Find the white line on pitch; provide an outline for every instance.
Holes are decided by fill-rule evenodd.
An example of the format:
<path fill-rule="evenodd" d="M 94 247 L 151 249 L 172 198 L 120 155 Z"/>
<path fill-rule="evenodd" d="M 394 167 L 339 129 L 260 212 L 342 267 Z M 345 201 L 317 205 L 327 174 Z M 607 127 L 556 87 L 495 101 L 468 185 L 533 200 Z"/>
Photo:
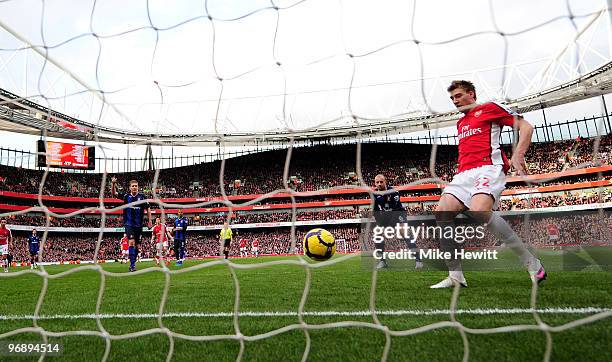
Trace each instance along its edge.
<path fill-rule="evenodd" d="M 121 319 L 138 319 L 157 318 L 158 314 L 151 314 L 86 314 L 42 315 L 35 318 L 39 320 L 68 319 L 112 319 L 116 318 Z M 565 307 L 557 308 L 544 308 L 535 310 L 539 313 L 544 314 L 589 314 L 605 312 L 611 312 L 612 308 L 580 307 L 581 308 Z M 495 308 L 493 309 L 462 309 L 456 310 L 456 314 L 488 315 L 507 314 L 521 314 L 534 313 L 533 309 L 512 308 L 506 309 Z M 377 315 L 398 316 L 415 316 L 446 315 L 450 314 L 451 310 L 439 309 L 434 310 L 385 310 L 377 311 Z M 163 313 L 163 318 L 182 317 L 188 318 L 193 317 L 209 318 L 220 317 L 233 317 L 233 312 L 193 312 L 171 313 Z M 370 310 L 363 310 L 361 311 L 308 311 L 303 313 L 304 316 L 341 316 L 358 317 L 371 316 Z M 289 317 L 298 315 L 297 311 L 240 311 L 240 317 Z M 34 319 L 35 315 L 0 315 L 0 320 L 27 320 Z"/>

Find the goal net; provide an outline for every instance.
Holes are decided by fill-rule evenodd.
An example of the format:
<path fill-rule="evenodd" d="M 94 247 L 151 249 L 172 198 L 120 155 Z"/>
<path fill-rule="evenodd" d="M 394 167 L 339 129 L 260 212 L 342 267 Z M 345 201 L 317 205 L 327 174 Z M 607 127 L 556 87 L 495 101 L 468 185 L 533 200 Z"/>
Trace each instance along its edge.
<path fill-rule="evenodd" d="M 610 9 L 605 2 L 560 1 L 552 4 L 480 2 L 474 4 L 402 2 L 387 5 L 377 2 L 272 1 L 236 4 L 208 1 L 195 4 L 125 3 L 106 1 L 69 5 L 46 1 L 29 5 L 15 1 L 0 1 L 0 114 L 2 129 L 17 134 L 41 125 L 41 140 L 48 141 L 63 134 L 95 144 L 100 160 L 93 170 L 100 173 L 96 189 L 100 204 L 69 213 L 47 206 L 45 186 L 54 170 L 46 167 L 41 179 L 34 180 L 38 198 L 20 202 L 29 207 L 0 211 L 2 218 L 42 213 L 40 260 L 44 260 L 48 242 L 54 243 L 52 222 L 97 213 L 101 217 L 92 263 L 59 270 L 46 265 L 0 273 L 0 283 L 6 286 L 19 278 L 40 277 L 41 284 L 29 314 L 16 314 L 5 308 L 0 322 L 31 321 L 31 325 L 0 329 L 0 342 L 35 334 L 45 343 L 92 337 L 103 341 L 98 358 L 107 361 L 124 342 L 161 335 L 167 342 L 162 359 L 173 360 L 177 343 L 237 342 L 234 359 L 243 360 L 249 343 L 269 341 L 299 331 L 302 360 L 307 360 L 323 332 L 330 339 L 356 327 L 377 332 L 375 349 L 383 361 L 391 357 L 397 339 L 451 329 L 459 334 L 462 360 L 470 360 L 474 336 L 536 332 L 543 336 L 540 359 L 551 360 L 556 334 L 584 326 L 610 322 L 609 296 L 585 308 L 540 308 L 538 283 L 522 284 L 521 306 L 495 308 L 487 301 L 480 307 L 458 284 L 445 296 L 446 308 L 394 308 L 378 297 L 382 288 L 391 289 L 394 280 L 426 277 L 383 271 L 360 261 L 360 249 L 372 252 L 372 223 L 365 223 L 358 249 L 344 236 L 336 236 L 337 257 L 315 264 L 301 252 L 304 229 L 298 210 L 299 198 L 337 190 L 367 191 L 370 202 L 360 210 L 373 208 L 376 167 L 364 167 L 366 142 L 399 142 L 405 133 L 417 134 L 429 160 L 413 159 L 409 153 L 401 175 L 412 175 L 406 186 L 447 183 L 455 170 L 438 167 L 455 133 L 456 112 L 445 90 L 452 79 L 472 79 L 477 85 L 478 101 L 497 101 L 524 112 L 543 111 L 545 107 L 578 102 L 597 86 L 578 81 L 595 69 L 608 76 Z M 149 203 L 166 218 L 168 210 L 225 207 L 222 217 L 232 225 L 231 214 L 246 206 L 267 205 L 280 192 L 291 201 L 290 219 L 282 226 L 287 239 L 280 253 L 296 255 L 253 262 L 219 258 L 191 264 L 188 268 L 146 267 L 128 274 L 103 263 L 106 239 L 118 239 L 117 233 L 107 233 L 112 217 L 135 204 L 107 203 L 111 176 L 119 175 L 124 191 L 132 173 L 149 168 Z M 314 190 L 298 191 L 310 186 L 294 174 L 293 153 L 305 147 L 330 143 L 354 144 L 354 174 L 340 181 L 328 179 L 336 155 L 331 151 L 326 160 L 318 160 L 320 173 Z M 47 302 L 52 285 L 94 272 L 96 291 L 90 294 L 94 313 L 49 316 Z M 354 294 L 356 308 L 336 310 L 331 305 L 312 310 L 309 300 L 324 300 L 315 290 L 336 272 L 353 273 L 367 272 L 366 294 Z M 282 274 L 299 268 L 300 291 L 286 294 L 293 298 L 293 310 L 243 310 L 243 305 L 258 305 L 245 290 L 244 279 L 255 285 L 270 277 L 268 295 L 284 288 Z M 584 163 L 569 161 L 562 171 L 609 164 L 610 144 L 600 149 L 601 137 L 610 134 L 603 90 L 585 106 L 603 115 L 592 122 L 596 133 L 582 128 L 590 148 Z M 270 150 L 286 147 L 285 158 L 257 172 L 275 179 L 266 186 L 241 178 L 252 167 L 228 161 L 227 154 Z M 203 298 L 218 291 L 232 291 L 231 312 L 218 309 L 200 310 L 196 301 L 192 311 L 175 313 L 173 293 L 195 293 L 198 288 L 211 288 Z M 160 181 L 166 169 L 176 170 L 175 182 L 191 177 L 215 182 L 214 190 L 188 184 L 198 195 L 185 204 L 163 193 Z M 157 289 L 150 291 L 157 310 L 140 311 L 137 303 L 116 292 L 116 284 L 136 280 L 156 280 Z M 188 332 L 173 327 L 173 319 L 230 318 L 232 330 L 219 333 L 199 322 Z M 522 316 L 481 327 L 467 322 L 462 316 L 487 315 Z M 218 174 L 189 175 L 181 167 L 217 161 Z M 108 331 L 108 319 L 147 319 L 145 324 Z M 524 189 L 554 182 L 561 174 L 541 171 L 548 177 L 524 180 Z M 59 331 L 45 328 L 46 320 L 75 319 L 75 325 Z M 268 330 L 250 334 L 249 319 L 269 318 Z M 232 197 L 261 186 L 263 190 L 258 197 L 243 203 Z M 516 200 L 533 210 L 543 206 L 517 193 Z M 224 269 L 229 285 L 205 284 L 221 273 Z M 585 144 L 579 143 L 558 154 L 570 159 Z M 555 325 L 542 316 L 547 313 L 569 316 Z M 108 313 L 108 303 L 126 303 L 118 313 Z M 560 125 L 558 135 L 546 135 L 549 142 L 566 138 Z M 217 154 L 209 159 L 192 156 L 209 152 L 211 143 Z M 131 155 L 149 154 L 145 161 L 129 161 Z M 532 216 L 528 212 L 518 217 L 527 227 Z M 508 143 L 516 147 L 516 133 L 508 132 Z M 201 275 L 201 284 L 195 284 L 188 274 Z M 249 242 L 260 237 L 243 230 Z M 212 248 L 220 248 L 217 228 Z M 65 173 L 78 184 L 79 173 Z M 608 180 L 601 173 L 591 182 Z M 328 293 L 340 305 L 343 297 Z M 259 254 L 268 239 L 261 237 Z M 325 315 L 339 318 L 320 322 Z M 432 283 L 442 274 L 432 274 Z M 594 207 L 603 215 L 604 206 Z"/>

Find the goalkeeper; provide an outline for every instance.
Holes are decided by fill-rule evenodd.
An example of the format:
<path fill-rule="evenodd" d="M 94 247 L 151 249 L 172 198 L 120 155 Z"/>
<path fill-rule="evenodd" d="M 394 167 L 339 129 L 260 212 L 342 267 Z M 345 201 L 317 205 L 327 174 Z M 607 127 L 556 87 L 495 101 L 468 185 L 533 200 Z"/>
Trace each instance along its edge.
<path fill-rule="evenodd" d="M 407 214 L 400 200 L 400 196 L 398 191 L 387 185 L 386 177 L 381 174 L 375 175 L 375 187 L 376 191 L 374 195 L 374 209 L 373 214 L 376 221 L 376 225 L 385 227 L 407 222 Z M 375 249 L 380 250 L 382 256 L 385 249 L 385 243 L 384 240 L 375 244 Z M 423 266 L 418 250 L 416 256 L 416 262 L 415 269 L 420 270 Z M 383 256 L 376 267 L 378 269 L 387 268 L 388 266 Z M 416 243 L 406 240 L 408 248 L 413 249 L 417 248 Z"/>

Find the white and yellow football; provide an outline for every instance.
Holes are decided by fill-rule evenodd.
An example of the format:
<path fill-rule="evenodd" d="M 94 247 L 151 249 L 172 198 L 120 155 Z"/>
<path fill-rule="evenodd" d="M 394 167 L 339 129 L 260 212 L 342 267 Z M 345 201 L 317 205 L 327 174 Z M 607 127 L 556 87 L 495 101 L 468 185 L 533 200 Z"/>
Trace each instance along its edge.
<path fill-rule="evenodd" d="M 330 259 L 334 254 L 336 250 L 336 244 L 334 236 L 329 231 L 319 228 L 308 231 L 304 239 L 303 244 L 304 254 L 316 261 L 322 261 Z"/>

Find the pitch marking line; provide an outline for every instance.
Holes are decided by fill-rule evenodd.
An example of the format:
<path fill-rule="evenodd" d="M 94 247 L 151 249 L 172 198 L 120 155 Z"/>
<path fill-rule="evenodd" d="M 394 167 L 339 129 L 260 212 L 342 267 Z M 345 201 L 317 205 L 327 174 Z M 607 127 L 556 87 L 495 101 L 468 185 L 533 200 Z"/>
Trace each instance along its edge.
<path fill-rule="evenodd" d="M 40 315 L 36 317 L 33 315 L 0 315 L 0 320 L 30 320 L 35 318 L 38 320 L 63 320 L 86 319 L 142 319 L 157 318 L 159 314 L 102 314 L 98 315 L 94 314 L 58 314 L 56 315 Z M 459 309 L 454 312 L 457 314 L 480 315 L 500 315 L 521 314 L 534 313 L 533 309 L 512 308 L 506 309 L 495 308 L 493 309 Z M 582 308 L 564 307 L 557 308 L 544 308 L 535 310 L 541 314 L 592 314 L 612 311 L 612 308 L 580 307 Z M 435 310 L 386 310 L 376 311 L 377 315 L 394 316 L 417 316 L 448 315 L 452 312 L 447 309 L 437 309 Z M 191 312 L 173 313 L 163 313 L 163 318 L 181 317 L 188 318 L 195 317 L 205 318 L 228 317 L 233 317 L 233 312 Z M 371 316 L 370 310 L 363 310 L 361 311 L 308 311 L 303 313 L 304 316 L 331 316 L 338 317 L 342 316 L 355 317 Z M 285 317 L 298 316 L 298 313 L 294 311 L 243 311 L 239 313 L 239 317 Z"/>

